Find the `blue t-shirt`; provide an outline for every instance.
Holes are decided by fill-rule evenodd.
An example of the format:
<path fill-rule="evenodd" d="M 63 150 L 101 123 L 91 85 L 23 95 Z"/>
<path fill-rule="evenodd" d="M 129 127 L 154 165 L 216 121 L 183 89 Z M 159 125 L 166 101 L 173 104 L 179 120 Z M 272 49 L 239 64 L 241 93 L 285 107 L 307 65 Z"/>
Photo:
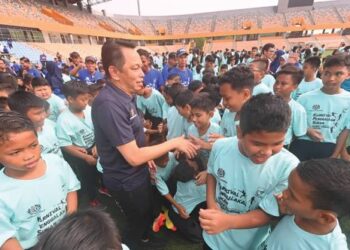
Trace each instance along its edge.
<path fill-rule="evenodd" d="M 186 87 L 188 87 L 189 84 L 193 79 L 192 71 L 187 68 L 185 70 L 181 70 L 177 67 L 173 67 L 169 73 L 169 75 L 174 74 L 176 74 L 180 76 L 181 80 L 181 84 L 185 86 Z"/>
<path fill-rule="evenodd" d="M 333 95 L 325 94 L 322 90 L 318 89 L 304 94 L 299 97 L 298 101 L 304 108 L 306 112 L 307 116 L 307 120 L 308 128 L 313 128 L 319 130 L 322 134 L 324 138 L 324 142 L 332 143 L 336 143 L 336 141 L 338 136 L 346 126 L 346 116 L 348 111 L 350 107 L 350 93 L 344 90 L 341 91 L 341 93 Z M 312 140 L 309 136 L 305 135 L 299 139 Z"/>
<path fill-rule="evenodd" d="M 136 100 L 135 96 L 130 96 L 108 81 L 106 85 L 95 99 L 92 106 L 92 118 L 94 127 L 96 144 L 101 164 L 103 168 L 103 177 L 104 183 L 109 190 L 120 190 L 131 191 L 137 188 L 149 180 L 149 173 L 145 163 L 138 167 L 132 167 L 118 150 L 117 147 L 124 145 L 130 142 L 135 141 L 138 147 L 145 147 L 145 137 L 142 117 L 138 112 L 136 106 Z"/>
<path fill-rule="evenodd" d="M 13 237 L 16 238 L 24 249 L 31 248 L 37 243 L 38 237 L 41 233 L 57 224 L 66 214 L 67 199 L 67 194 L 80 189 L 80 183 L 68 163 L 58 156 L 51 154 L 43 154 L 42 157 L 46 164 L 46 169 L 44 175 L 38 178 L 29 180 L 16 179 L 8 176 L 4 173 L 4 168 L 0 172 L 0 247 L 8 240 Z"/>
<path fill-rule="evenodd" d="M 301 95 L 311 91 L 314 90 L 319 89 L 323 87 L 323 84 L 321 79 L 317 78 L 314 80 L 309 82 L 305 81 L 305 77 L 300 83 L 295 91 L 292 92 L 291 97 L 295 100 L 297 100 Z"/>
<path fill-rule="evenodd" d="M 260 208 L 270 215 L 279 216 L 278 206 L 274 194 L 278 194 L 288 187 L 288 178 L 291 171 L 298 165 L 299 161 L 297 158 L 284 148 L 278 153 L 272 156 L 264 164 L 255 164 L 248 158 L 242 154 L 239 148 L 237 136 L 218 140 L 214 144 L 210 156 L 208 164 L 208 174 L 212 175 L 216 180 L 216 201 L 221 209 L 226 213 L 241 214 Z M 270 226 L 263 226 L 258 228 L 235 230 L 228 230 L 215 235 L 210 235 L 203 231 L 203 236 L 207 245 L 214 250 L 249 249 L 258 249 L 268 237 L 270 230 Z"/>
<path fill-rule="evenodd" d="M 295 216 L 286 215 L 277 225 L 271 234 L 264 249 L 269 250 L 293 250 L 297 249 L 304 250 L 348 250 L 347 244 L 346 237 L 342 232 L 340 227 L 338 223 L 332 232 L 324 235 L 318 235 L 310 233 L 304 230 L 298 226 L 295 222 Z"/>
<path fill-rule="evenodd" d="M 158 71 L 158 70 L 151 68 L 146 74 L 145 72 L 144 79 L 144 85 L 152 88 L 155 89 L 159 90 L 162 85 L 163 87 L 164 83 L 164 81 L 161 72 Z"/>
<path fill-rule="evenodd" d="M 143 112 L 143 114 L 146 114 L 146 111 L 153 117 L 163 118 L 163 106 L 165 102 L 165 100 L 163 96 L 158 90 L 154 89 L 152 89 L 152 91 L 151 95 L 147 98 L 146 98 L 142 96 L 137 96 L 137 108 Z"/>
<path fill-rule="evenodd" d="M 33 68 L 32 68 L 28 70 L 27 73 L 32 75 L 34 77 L 42 77 L 41 73 L 37 70 Z"/>
<path fill-rule="evenodd" d="M 341 88 L 349 92 L 350 92 L 350 78 L 348 79 L 347 79 L 342 83 Z"/>
<path fill-rule="evenodd" d="M 294 100 L 292 98 L 288 103 L 291 110 L 291 122 L 289 127 L 285 136 L 285 140 L 284 145 L 288 145 L 291 143 L 294 136 L 299 137 L 305 135 L 307 131 L 307 118 L 305 110 L 303 106 Z"/>
<path fill-rule="evenodd" d="M 104 78 L 103 74 L 100 72 L 96 70 L 93 75 L 87 69 L 82 69 L 78 71 L 78 75 L 80 80 L 85 82 L 89 85 L 96 83 L 99 80 Z"/>
<path fill-rule="evenodd" d="M 169 65 L 168 64 L 164 65 L 164 66 L 162 70 L 162 75 L 164 82 L 166 82 L 168 78 L 169 74 L 169 72 L 174 68 L 169 68 Z"/>

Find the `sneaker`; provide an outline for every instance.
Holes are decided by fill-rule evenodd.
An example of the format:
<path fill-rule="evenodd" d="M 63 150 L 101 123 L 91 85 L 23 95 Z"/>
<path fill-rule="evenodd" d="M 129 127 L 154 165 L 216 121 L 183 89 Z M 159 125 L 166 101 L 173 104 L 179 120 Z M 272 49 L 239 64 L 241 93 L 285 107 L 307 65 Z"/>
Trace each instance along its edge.
<path fill-rule="evenodd" d="M 165 217 L 163 213 L 159 213 L 161 214 L 154 220 L 152 228 L 154 232 L 159 232 L 160 228 L 164 225 L 165 221 Z"/>
<path fill-rule="evenodd" d="M 109 197 L 113 197 L 112 196 L 109 192 L 107 188 L 100 187 L 98 190 L 99 193 L 105 195 Z"/>

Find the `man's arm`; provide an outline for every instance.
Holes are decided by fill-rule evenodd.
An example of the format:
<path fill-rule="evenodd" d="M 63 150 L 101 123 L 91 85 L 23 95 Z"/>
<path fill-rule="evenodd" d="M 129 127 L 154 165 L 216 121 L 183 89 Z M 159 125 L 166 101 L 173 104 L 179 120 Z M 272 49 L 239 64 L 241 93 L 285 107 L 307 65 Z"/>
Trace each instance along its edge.
<path fill-rule="evenodd" d="M 139 148 L 134 140 L 128 143 L 117 147 L 117 149 L 131 166 L 136 167 L 141 165 L 147 162 L 157 158 L 165 154 L 166 153 L 175 149 L 180 151 L 186 154 L 188 158 L 193 158 L 196 154 L 197 146 L 192 143 L 188 140 L 184 139 L 184 137 L 179 137 L 170 140 L 158 145 L 151 146 Z"/>
<path fill-rule="evenodd" d="M 7 240 L 0 248 L 0 250 L 23 250 L 23 249 L 16 238 L 11 238 Z"/>
<path fill-rule="evenodd" d="M 77 192 L 75 191 L 71 192 L 70 191 L 67 195 L 66 199 L 67 203 L 67 214 L 70 214 L 76 212 L 78 207 L 78 203 Z"/>

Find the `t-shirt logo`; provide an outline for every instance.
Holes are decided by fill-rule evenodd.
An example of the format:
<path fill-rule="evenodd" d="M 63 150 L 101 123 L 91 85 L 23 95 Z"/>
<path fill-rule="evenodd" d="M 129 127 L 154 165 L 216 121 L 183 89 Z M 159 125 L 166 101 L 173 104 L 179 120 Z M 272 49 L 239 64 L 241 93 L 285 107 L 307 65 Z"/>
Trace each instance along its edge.
<path fill-rule="evenodd" d="M 84 134 L 85 132 L 84 128 L 83 130 L 82 128 L 79 132 L 80 134 Z"/>
<path fill-rule="evenodd" d="M 131 107 L 130 114 L 130 120 L 136 117 L 137 115 L 134 109 L 132 108 Z"/>
<path fill-rule="evenodd" d="M 318 104 L 316 104 L 312 106 L 312 109 L 315 111 L 320 109 L 320 105 Z"/>
<path fill-rule="evenodd" d="M 223 178 L 225 176 L 225 172 L 224 169 L 220 168 L 217 170 L 218 177 Z"/>
<path fill-rule="evenodd" d="M 40 204 L 36 204 L 34 205 L 27 210 L 27 213 L 31 215 L 32 216 L 37 214 L 40 213 L 41 209 L 41 205 Z"/>

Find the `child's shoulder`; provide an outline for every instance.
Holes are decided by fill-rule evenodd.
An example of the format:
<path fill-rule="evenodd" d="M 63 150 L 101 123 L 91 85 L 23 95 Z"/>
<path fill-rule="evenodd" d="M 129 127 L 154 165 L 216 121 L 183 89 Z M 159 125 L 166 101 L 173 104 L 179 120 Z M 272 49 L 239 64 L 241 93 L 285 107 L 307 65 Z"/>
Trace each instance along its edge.
<path fill-rule="evenodd" d="M 225 138 L 221 138 L 215 141 L 214 145 L 213 143 L 212 151 L 219 151 L 227 149 L 234 150 L 238 149 L 238 141 L 237 137 L 229 137 Z"/>

